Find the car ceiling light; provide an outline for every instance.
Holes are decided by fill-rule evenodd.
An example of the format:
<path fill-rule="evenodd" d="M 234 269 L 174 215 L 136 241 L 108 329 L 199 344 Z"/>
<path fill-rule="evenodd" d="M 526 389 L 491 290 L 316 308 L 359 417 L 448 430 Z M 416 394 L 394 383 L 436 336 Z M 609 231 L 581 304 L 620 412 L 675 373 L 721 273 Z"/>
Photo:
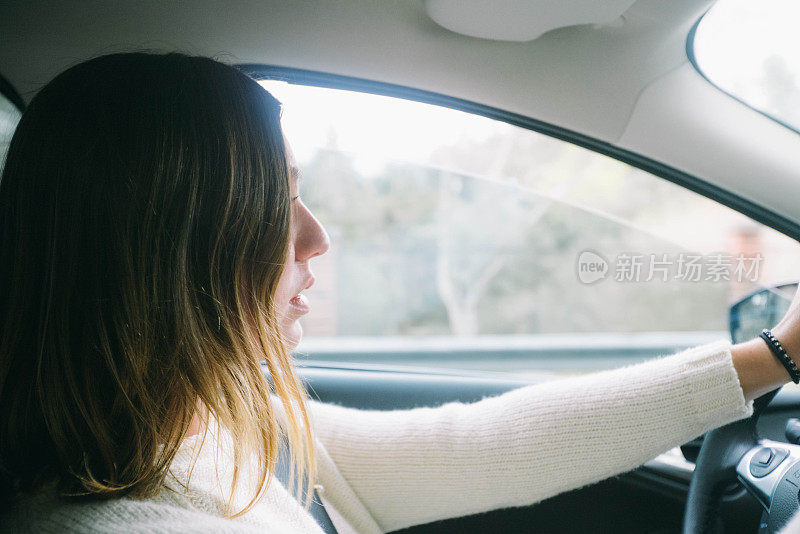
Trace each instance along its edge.
<path fill-rule="evenodd" d="M 544 33 L 557 28 L 582 24 L 609 24 L 619 18 L 637 0 L 491 0 L 425 0 L 425 9 L 429 17 L 439 25 L 451 31 L 468 36 L 494 40 L 523 42 L 534 40 Z"/>

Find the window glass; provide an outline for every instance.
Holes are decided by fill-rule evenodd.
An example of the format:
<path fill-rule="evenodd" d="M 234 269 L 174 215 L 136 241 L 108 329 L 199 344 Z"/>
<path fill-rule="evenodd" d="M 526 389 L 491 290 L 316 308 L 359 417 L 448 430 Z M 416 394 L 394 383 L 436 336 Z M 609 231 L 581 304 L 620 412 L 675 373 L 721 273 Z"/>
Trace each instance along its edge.
<path fill-rule="evenodd" d="M 0 95 L 0 173 L 4 164 L 6 155 L 10 141 L 17 124 L 20 120 L 21 114 L 17 108 L 8 100 L 4 96 Z"/>
<path fill-rule="evenodd" d="M 692 43 L 696 64 L 704 75 L 717 86 L 754 108 L 780 121 L 796 130 L 800 130 L 800 34 L 797 30 L 797 22 L 800 18 L 800 3 L 795 0 L 719 0 L 699 23 Z"/>
<path fill-rule="evenodd" d="M 304 174 L 300 195 L 330 233 L 333 245 L 327 254 L 311 261 L 318 282 L 307 293 L 313 310 L 303 321 L 305 336 L 297 355 L 314 360 L 402 364 L 550 374 L 586 371 L 625 364 L 728 336 L 728 307 L 757 288 L 792 279 L 800 272 L 800 248 L 796 242 L 722 205 L 627 164 L 559 140 L 498 121 L 432 105 L 367 94 L 266 81 L 262 84 L 284 103 L 283 126 Z"/>

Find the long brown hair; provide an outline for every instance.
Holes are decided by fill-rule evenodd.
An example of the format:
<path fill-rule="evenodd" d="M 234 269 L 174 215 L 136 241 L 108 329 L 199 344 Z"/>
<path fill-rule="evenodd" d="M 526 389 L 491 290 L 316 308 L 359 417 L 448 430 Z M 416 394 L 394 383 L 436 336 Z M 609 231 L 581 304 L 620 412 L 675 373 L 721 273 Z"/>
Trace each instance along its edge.
<path fill-rule="evenodd" d="M 72 67 L 51 81 L 32 99 L 11 141 L 0 185 L 0 495 L 6 503 L 15 495 L 55 481 L 61 495 L 93 498 L 146 497 L 157 493 L 193 418 L 201 405 L 232 435 L 235 448 L 234 492 L 241 462 L 256 456 L 259 488 L 244 512 L 264 493 L 274 469 L 280 431 L 272 394 L 281 400 L 297 481 L 312 474 L 313 447 L 303 387 L 294 374 L 286 345 L 281 338 L 273 300 L 287 254 L 290 228 L 290 197 L 286 157 L 280 125 L 280 104 L 253 80 L 234 68 L 204 57 L 134 53 L 104 56 Z M 265 361 L 272 382 L 266 381 L 261 362 Z"/>

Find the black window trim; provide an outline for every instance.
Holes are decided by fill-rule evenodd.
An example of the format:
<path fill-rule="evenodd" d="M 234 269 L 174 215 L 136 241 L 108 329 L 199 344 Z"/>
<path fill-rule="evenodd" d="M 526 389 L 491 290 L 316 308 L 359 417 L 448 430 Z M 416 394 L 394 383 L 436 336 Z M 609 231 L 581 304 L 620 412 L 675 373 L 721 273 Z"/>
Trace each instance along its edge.
<path fill-rule="evenodd" d="M 498 108 L 434 92 L 379 81 L 283 66 L 255 64 L 241 64 L 236 66 L 250 76 L 258 80 L 265 79 L 283 81 L 293 84 L 346 90 L 399 98 L 445 107 L 497 120 L 568 142 L 621 161 L 706 197 L 737 211 L 760 223 L 800 242 L 800 224 L 790 219 L 718 186 L 656 160 L 566 128 Z"/>

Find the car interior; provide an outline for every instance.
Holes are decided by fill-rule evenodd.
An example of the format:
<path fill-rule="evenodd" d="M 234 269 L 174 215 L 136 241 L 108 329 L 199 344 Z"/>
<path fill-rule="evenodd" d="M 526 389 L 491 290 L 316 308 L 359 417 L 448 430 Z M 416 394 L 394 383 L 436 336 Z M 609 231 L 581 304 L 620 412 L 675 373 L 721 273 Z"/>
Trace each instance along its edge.
<path fill-rule="evenodd" d="M 529 384 L 631 364 L 721 338 L 742 341 L 773 325 L 787 308 L 800 276 L 800 45 L 796 32 L 788 29 L 800 12 L 790 1 L 690 0 L 413 0 L 175 1 L 157 2 L 85 0 L 62 2 L 27 0 L 0 4 L 0 159 L 27 103 L 41 86 L 68 67 L 98 55 L 133 50 L 176 51 L 213 57 L 240 67 L 283 102 L 283 123 L 304 174 L 303 196 L 331 235 L 332 251 L 313 265 L 319 283 L 308 293 L 316 309 L 303 323 L 306 337 L 296 351 L 297 365 L 311 395 L 319 400 L 362 409 L 387 410 L 475 401 Z M 792 384 L 757 403 L 755 417 L 697 438 L 626 473 L 531 505 L 410 527 L 406 533 L 520 532 L 701 533 L 715 520 L 729 533 L 776 532 L 800 506 L 795 475 L 800 472 L 800 390 Z"/>

